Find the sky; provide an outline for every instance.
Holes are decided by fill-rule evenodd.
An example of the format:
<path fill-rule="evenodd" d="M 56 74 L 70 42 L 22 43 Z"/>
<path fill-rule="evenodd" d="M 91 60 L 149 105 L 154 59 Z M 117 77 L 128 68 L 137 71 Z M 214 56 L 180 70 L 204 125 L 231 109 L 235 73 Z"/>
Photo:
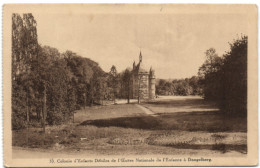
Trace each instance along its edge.
<path fill-rule="evenodd" d="M 138 62 L 140 50 L 143 56 L 143 62 L 148 71 L 151 66 L 155 71 L 156 78 L 167 79 L 177 79 L 189 77 L 197 75 L 198 69 L 203 63 L 205 59 L 205 51 L 211 47 L 215 48 L 218 54 L 221 55 L 230 49 L 228 42 L 231 42 L 242 34 L 247 34 L 247 20 L 246 15 L 238 14 L 208 14 L 204 13 L 196 14 L 150 14 L 123 14 L 111 13 L 107 14 L 101 13 L 92 14 L 84 13 L 65 13 L 53 12 L 55 13 L 33 14 L 37 22 L 38 40 L 41 45 L 46 45 L 57 48 L 61 53 L 70 50 L 83 57 L 87 57 L 97 62 L 104 71 L 109 72 L 112 65 L 115 65 L 119 73 L 129 67 L 131 68 L 134 61 Z"/>

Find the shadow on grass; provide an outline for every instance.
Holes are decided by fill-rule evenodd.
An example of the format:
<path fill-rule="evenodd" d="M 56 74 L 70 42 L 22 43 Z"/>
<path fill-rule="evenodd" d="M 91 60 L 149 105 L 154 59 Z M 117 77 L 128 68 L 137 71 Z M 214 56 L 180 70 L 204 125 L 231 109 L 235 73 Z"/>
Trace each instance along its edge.
<path fill-rule="evenodd" d="M 139 116 L 137 117 L 124 117 L 109 119 L 90 120 L 85 121 L 80 124 L 81 125 L 93 125 L 99 127 L 111 127 L 109 126 L 128 128 L 147 129 L 156 129 L 160 124 L 160 120 L 152 116 Z"/>
<path fill-rule="evenodd" d="M 235 117 L 231 118 L 227 118 L 218 111 L 214 111 L 206 112 L 182 112 L 170 114 L 161 114 L 155 117 L 153 116 L 124 117 L 109 119 L 87 120 L 79 125 L 93 125 L 99 127 L 111 127 L 109 126 L 128 128 L 142 129 L 153 130 L 169 130 L 192 131 L 196 131 L 219 132 L 247 132 L 247 122 L 246 118 L 241 118 Z"/>

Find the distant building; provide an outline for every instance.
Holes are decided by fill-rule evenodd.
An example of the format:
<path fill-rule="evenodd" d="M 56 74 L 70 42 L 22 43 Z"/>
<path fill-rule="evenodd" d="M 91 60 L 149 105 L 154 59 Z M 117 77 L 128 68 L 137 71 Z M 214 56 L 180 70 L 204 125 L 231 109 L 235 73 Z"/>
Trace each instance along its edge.
<path fill-rule="evenodd" d="M 132 78 L 133 85 L 132 86 L 132 98 L 137 99 L 140 95 L 140 99 L 154 99 L 155 97 L 155 73 L 151 66 L 150 71 L 145 70 L 144 65 L 142 61 L 142 54 L 140 50 L 139 60 L 139 62 L 136 66 L 135 62 L 133 63 Z"/>

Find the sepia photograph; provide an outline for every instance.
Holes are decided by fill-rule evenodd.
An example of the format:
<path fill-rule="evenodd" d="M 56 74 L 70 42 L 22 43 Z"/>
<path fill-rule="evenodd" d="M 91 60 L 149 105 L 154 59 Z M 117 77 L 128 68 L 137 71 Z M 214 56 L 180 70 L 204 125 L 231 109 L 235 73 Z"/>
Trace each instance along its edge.
<path fill-rule="evenodd" d="M 253 5 L 201 5 L 155 4 L 44 4 L 8 4 L 3 7 L 3 48 L 4 52 L 3 61 L 4 154 L 6 166 L 30 167 L 41 166 L 53 167 L 62 166 L 252 166 L 258 164 L 257 77 L 257 7 Z"/>

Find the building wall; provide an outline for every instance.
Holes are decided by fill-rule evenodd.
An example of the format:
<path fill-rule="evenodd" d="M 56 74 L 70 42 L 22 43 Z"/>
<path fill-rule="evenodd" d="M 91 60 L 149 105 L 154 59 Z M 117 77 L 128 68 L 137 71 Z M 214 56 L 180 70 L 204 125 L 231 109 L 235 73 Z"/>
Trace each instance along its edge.
<path fill-rule="evenodd" d="M 138 97 L 138 93 L 139 95 L 138 90 L 140 86 L 140 98 L 143 99 L 148 99 L 149 97 L 149 77 L 148 73 L 144 73 L 146 74 L 133 74 L 133 98 L 137 99 Z M 140 84 L 139 82 L 140 79 Z"/>
<path fill-rule="evenodd" d="M 148 99 L 149 97 L 149 79 L 148 81 L 149 77 L 147 72 L 146 74 L 139 75 L 140 83 L 140 98 L 143 99 Z"/>
<path fill-rule="evenodd" d="M 141 58 L 139 64 L 135 65 L 135 61 L 133 64 L 132 77 L 132 94 L 131 98 L 136 99 L 138 99 L 139 89 L 140 87 L 140 99 L 154 99 L 155 97 L 155 79 L 154 72 L 151 68 L 149 72 L 149 73 L 142 68 L 140 68 L 141 64 Z"/>
<path fill-rule="evenodd" d="M 149 97 L 150 99 L 154 99 L 155 97 L 155 77 L 150 77 L 149 80 Z"/>

